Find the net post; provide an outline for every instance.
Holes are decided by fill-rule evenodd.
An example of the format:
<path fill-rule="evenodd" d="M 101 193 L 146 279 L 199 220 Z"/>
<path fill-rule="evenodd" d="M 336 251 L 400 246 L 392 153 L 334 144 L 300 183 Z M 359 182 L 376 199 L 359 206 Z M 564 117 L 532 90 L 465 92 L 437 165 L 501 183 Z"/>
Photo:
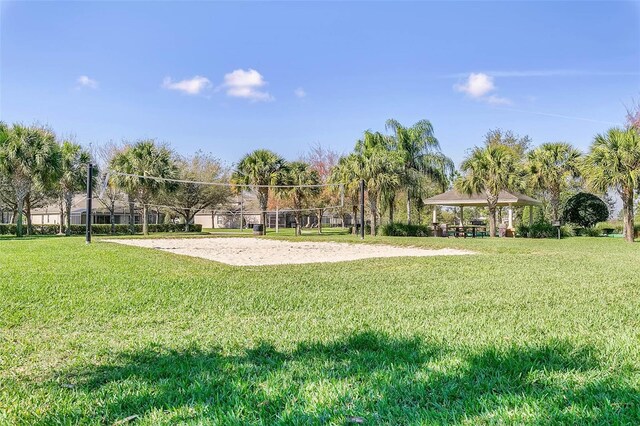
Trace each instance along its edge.
<path fill-rule="evenodd" d="M 87 187 L 86 210 L 86 239 L 85 237 L 86 244 L 91 244 L 91 233 L 92 211 L 92 192 L 93 170 L 93 164 L 89 162 L 87 173 Z"/>
<path fill-rule="evenodd" d="M 364 214 L 365 196 L 364 191 L 365 187 L 365 183 L 364 179 L 360 179 L 360 221 L 361 225 L 360 234 L 360 238 L 363 239 L 365 238 L 365 221 Z"/>

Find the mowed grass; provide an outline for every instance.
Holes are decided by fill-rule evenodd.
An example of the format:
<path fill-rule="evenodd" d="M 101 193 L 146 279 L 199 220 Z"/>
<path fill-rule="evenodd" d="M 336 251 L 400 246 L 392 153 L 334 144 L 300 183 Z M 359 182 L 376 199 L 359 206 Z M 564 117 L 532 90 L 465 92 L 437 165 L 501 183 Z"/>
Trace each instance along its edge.
<path fill-rule="evenodd" d="M 377 259 L 343 263 L 287 266 L 237 267 L 151 250 L 100 242 L 87 246 L 81 237 L 0 240 L 0 424 L 111 424 L 123 421 L 146 425 L 169 424 L 481 424 L 489 423 L 542 424 L 640 424 L 640 245 L 607 238 L 575 238 L 563 240 L 465 240 L 422 238 L 368 238 L 365 242 L 473 249 L 475 256 Z M 334 234 L 320 237 L 311 233 L 301 239 L 360 242 L 356 237 Z M 295 238 L 272 234 L 266 238 Z"/>

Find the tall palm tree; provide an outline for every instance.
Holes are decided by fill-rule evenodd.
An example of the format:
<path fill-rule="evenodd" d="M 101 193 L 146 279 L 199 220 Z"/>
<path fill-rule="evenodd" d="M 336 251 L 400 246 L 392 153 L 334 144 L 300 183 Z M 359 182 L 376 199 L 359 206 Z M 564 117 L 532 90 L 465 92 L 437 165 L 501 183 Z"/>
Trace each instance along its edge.
<path fill-rule="evenodd" d="M 320 180 L 319 173 L 304 162 L 296 161 L 287 164 L 285 168 L 281 171 L 278 184 L 283 186 L 277 189 L 278 195 L 291 201 L 296 221 L 296 235 L 301 235 L 302 215 L 302 211 L 306 206 L 309 200 L 320 193 L 320 187 L 314 185 L 320 185 Z"/>
<path fill-rule="evenodd" d="M 350 201 L 352 208 L 352 216 L 353 222 L 352 233 L 355 235 L 357 231 L 355 224 L 358 214 L 358 202 L 360 177 L 359 170 L 362 168 L 361 163 L 361 157 L 355 154 L 341 157 L 336 165 L 331 171 L 329 182 L 335 184 L 342 184 L 342 188 L 345 197 Z"/>
<path fill-rule="evenodd" d="M 412 199 L 419 196 L 422 191 L 420 183 L 425 181 L 421 178 L 425 175 L 429 177 L 435 182 L 446 186 L 455 167 L 452 160 L 442 154 L 438 140 L 435 138 L 431 122 L 427 120 L 421 120 L 410 127 L 403 126 L 397 120 L 389 119 L 384 127 L 393 131 L 392 147 L 402 155 L 402 185 L 406 192 L 407 221 L 410 225 L 412 218 L 411 212 L 412 204 Z M 390 220 L 393 220 L 393 207 L 394 197 L 389 198 Z"/>
<path fill-rule="evenodd" d="M 61 198 L 64 204 L 66 212 L 66 229 L 65 233 L 67 236 L 71 235 L 71 211 L 73 198 L 74 194 L 82 190 L 86 185 L 86 180 L 88 165 L 91 159 L 89 152 L 85 150 L 78 144 L 68 141 L 64 141 L 61 145 L 61 174 L 59 182 L 59 186 L 61 193 Z"/>
<path fill-rule="evenodd" d="M 359 178 L 364 180 L 370 208 L 371 235 L 375 235 L 378 222 L 378 207 L 381 200 L 388 198 L 388 194 L 393 193 L 398 190 L 402 182 L 402 173 L 403 159 L 400 152 L 393 150 L 389 150 L 390 139 L 381 133 L 366 131 L 363 138 L 356 143 L 356 154 L 360 156 L 360 162 L 355 164 L 355 173 Z"/>
<path fill-rule="evenodd" d="M 22 222 L 22 216 L 24 209 L 24 202 L 32 190 L 37 189 L 46 190 L 51 189 L 59 176 L 60 166 L 60 149 L 52 132 L 46 129 L 33 126 L 29 127 L 18 124 L 14 124 L 10 129 L 6 124 L 1 124 L 0 129 L 0 171 L 10 179 L 16 199 L 17 211 L 17 237 L 23 236 Z"/>
<path fill-rule="evenodd" d="M 491 145 L 483 147 L 475 147 L 461 165 L 461 170 L 464 174 L 455 182 L 456 190 L 470 195 L 477 194 L 482 194 L 486 196 L 489 213 L 490 231 L 490 236 L 494 238 L 496 229 L 496 213 L 498 198 L 501 191 L 517 188 L 521 184 L 522 170 L 513 150 L 503 145 Z"/>
<path fill-rule="evenodd" d="M 624 236 L 627 241 L 634 242 L 634 191 L 640 185 L 640 135 L 636 129 L 630 127 L 626 129 L 618 128 L 611 128 L 605 134 L 597 134 L 583 163 L 582 171 L 591 187 L 598 191 L 606 191 L 614 188 L 622 198 L 623 208 Z"/>
<path fill-rule="evenodd" d="M 260 149 L 247 154 L 241 159 L 232 175 L 232 181 L 235 185 L 244 186 L 253 186 L 256 193 L 261 210 L 261 219 L 263 226 L 263 234 L 266 234 L 267 210 L 269 195 L 269 186 L 277 183 L 279 179 L 279 174 L 285 166 L 286 162 L 281 156 L 269 150 Z"/>
<path fill-rule="evenodd" d="M 164 180 L 175 178 L 178 172 L 173 154 L 169 148 L 149 139 L 139 141 L 132 145 L 127 147 L 112 159 L 111 167 L 114 171 L 124 173 L 117 176 L 117 181 L 130 198 L 135 200 L 142 204 L 143 234 L 148 236 L 148 209 L 151 202 L 164 191 L 170 190 L 175 186 Z M 133 205 L 130 201 L 130 211 Z M 133 219 L 130 223 L 133 227 Z"/>
<path fill-rule="evenodd" d="M 530 184 L 535 190 L 544 192 L 548 195 L 552 211 L 552 221 L 558 221 L 560 216 L 559 210 L 561 193 L 569 187 L 570 182 L 579 176 L 579 164 L 581 153 L 569 144 L 561 142 L 555 143 L 546 143 L 541 145 L 529 153 L 526 168 L 529 176 Z"/>

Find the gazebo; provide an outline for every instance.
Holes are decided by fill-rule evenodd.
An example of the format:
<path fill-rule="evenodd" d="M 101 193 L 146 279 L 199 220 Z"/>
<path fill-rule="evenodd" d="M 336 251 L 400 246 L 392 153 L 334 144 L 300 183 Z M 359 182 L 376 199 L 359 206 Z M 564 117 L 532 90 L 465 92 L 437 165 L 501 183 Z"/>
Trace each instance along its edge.
<path fill-rule="evenodd" d="M 453 189 L 422 201 L 427 205 L 455 207 L 460 207 L 460 220 L 463 221 L 464 206 L 475 207 L 487 207 L 487 198 L 485 193 L 470 195 L 460 193 Z M 508 206 L 508 228 L 513 230 L 513 207 L 520 206 L 541 206 L 542 202 L 526 195 L 511 191 L 501 191 L 498 198 L 497 206 L 503 207 Z M 531 226 L 533 219 L 532 208 L 529 212 L 529 223 Z M 437 222 L 435 207 L 433 213 L 433 223 Z"/>

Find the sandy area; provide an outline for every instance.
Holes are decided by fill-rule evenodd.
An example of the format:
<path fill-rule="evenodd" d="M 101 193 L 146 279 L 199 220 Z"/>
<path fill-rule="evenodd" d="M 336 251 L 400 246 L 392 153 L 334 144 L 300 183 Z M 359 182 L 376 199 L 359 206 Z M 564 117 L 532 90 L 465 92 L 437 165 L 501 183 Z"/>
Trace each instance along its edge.
<path fill-rule="evenodd" d="M 115 243 L 161 250 L 177 254 L 192 256 L 217 261 L 231 265 L 246 266 L 317 263 L 349 261 L 370 258 L 404 257 L 404 256 L 417 257 L 451 255 L 468 255 L 474 252 L 454 249 L 440 249 L 436 250 L 411 247 L 400 247 L 387 245 L 355 244 L 328 242 L 296 242 L 251 238 L 220 238 L 153 239 L 124 239 L 102 240 Z"/>

